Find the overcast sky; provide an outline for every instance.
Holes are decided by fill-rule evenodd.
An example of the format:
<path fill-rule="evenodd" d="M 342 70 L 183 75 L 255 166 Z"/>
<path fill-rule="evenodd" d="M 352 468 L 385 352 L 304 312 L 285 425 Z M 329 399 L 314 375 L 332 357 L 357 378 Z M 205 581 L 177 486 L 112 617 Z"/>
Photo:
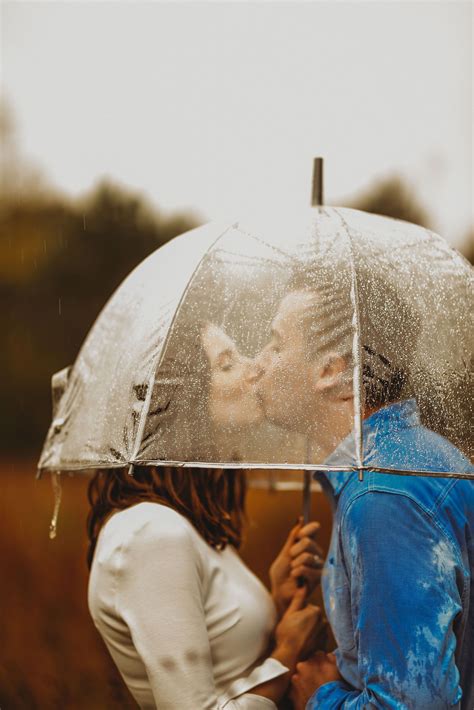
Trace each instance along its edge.
<path fill-rule="evenodd" d="M 81 194 L 105 174 L 131 187 L 144 190 L 155 204 L 165 209 L 194 208 L 206 219 L 234 216 L 257 205 L 267 208 L 279 203 L 308 204 L 313 155 L 325 156 L 326 200 L 342 203 L 378 178 L 395 172 L 405 175 L 432 216 L 435 228 L 454 243 L 472 224 L 472 3 L 452 1 L 444 2 L 190 2 L 119 3 L 115 2 L 3 2 L 2 53 L 4 93 L 17 121 L 21 152 L 42 166 L 52 183 L 73 194 Z"/>

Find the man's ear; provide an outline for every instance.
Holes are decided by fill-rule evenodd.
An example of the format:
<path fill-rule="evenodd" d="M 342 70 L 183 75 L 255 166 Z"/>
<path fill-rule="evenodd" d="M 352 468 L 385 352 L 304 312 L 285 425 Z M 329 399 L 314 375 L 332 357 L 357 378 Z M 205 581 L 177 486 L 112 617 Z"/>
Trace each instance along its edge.
<path fill-rule="evenodd" d="M 314 374 L 315 380 L 314 387 L 317 392 L 326 392 L 338 386 L 345 384 L 348 364 L 346 358 L 337 353 L 332 352 L 323 357 L 316 365 Z"/>

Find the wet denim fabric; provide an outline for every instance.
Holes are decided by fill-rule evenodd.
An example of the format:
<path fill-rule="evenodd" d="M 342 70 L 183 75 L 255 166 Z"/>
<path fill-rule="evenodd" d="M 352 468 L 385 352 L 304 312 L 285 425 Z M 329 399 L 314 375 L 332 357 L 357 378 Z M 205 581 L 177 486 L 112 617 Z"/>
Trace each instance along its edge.
<path fill-rule="evenodd" d="M 417 477 L 371 472 L 360 482 L 357 474 L 338 471 L 315 475 L 334 504 L 334 517 L 332 538 L 323 576 L 323 592 L 326 611 L 338 645 L 336 652 L 338 667 L 345 681 L 327 683 L 314 693 L 306 706 L 307 710 L 360 710 L 384 708 L 419 710 L 474 710 L 474 480 Z M 474 468 L 450 442 L 422 426 L 414 399 L 381 408 L 363 423 L 363 433 L 372 450 L 363 453 L 371 460 L 370 466 L 424 468 L 430 460 L 433 466 L 456 466 L 442 469 L 474 472 Z M 335 465 L 348 444 L 346 439 L 327 462 Z"/>

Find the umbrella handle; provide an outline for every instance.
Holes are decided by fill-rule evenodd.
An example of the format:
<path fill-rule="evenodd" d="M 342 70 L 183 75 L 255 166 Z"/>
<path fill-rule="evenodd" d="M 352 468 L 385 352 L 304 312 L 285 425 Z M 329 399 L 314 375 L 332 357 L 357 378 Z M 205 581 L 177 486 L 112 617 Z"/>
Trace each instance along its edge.
<path fill-rule="evenodd" d="M 311 490 L 312 472 L 305 469 L 304 474 L 303 497 L 303 521 L 305 526 L 310 521 L 311 511 Z"/>
<path fill-rule="evenodd" d="M 54 496 L 54 508 L 49 530 L 49 539 L 56 539 L 57 529 L 57 524 L 58 518 L 61 502 L 62 497 L 61 478 L 61 473 L 58 471 L 51 471 L 51 480 Z"/>
<path fill-rule="evenodd" d="M 305 525 L 309 522 L 311 513 L 311 488 L 312 472 L 305 469 L 304 474 L 303 499 L 303 524 Z M 297 578 L 297 587 L 303 587 L 306 583 L 306 579 L 302 576 Z"/>
<path fill-rule="evenodd" d="M 324 202 L 323 173 L 323 157 L 315 157 L 313 163 L 313 171 L 312 194 L 311 203 L 313 207 L 322 206 Z M 309 522 L 311 511 L 311 483 L 312 475 L 311 471 L 304 470 L 304 476 L 303 499 L 303 520 L 305 525 Z M 304 577 L 297 578 L 297 586 L 301 587 L 305 585 L 306 581 Z M 309 455 L 306 461 L 310 461 Z"/>

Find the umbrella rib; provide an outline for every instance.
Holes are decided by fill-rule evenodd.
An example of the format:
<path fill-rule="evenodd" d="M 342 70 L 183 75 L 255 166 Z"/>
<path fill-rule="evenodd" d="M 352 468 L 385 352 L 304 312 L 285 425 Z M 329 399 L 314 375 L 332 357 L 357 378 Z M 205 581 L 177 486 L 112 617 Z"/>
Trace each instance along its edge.
<path fill-rule="evenodd" d="M 264 240 L 264 239 L 242 229 L 240 225 L 236 225 L 235 228 L 239 233 L 246 236 L 255 241 L 259 244 L 262 244 L 286 259 L 290 258 L 289 259 L 295 262 L 297 261 L 297 258 L 289 252 L 284 251 Z"/>
<path fill-rule="evenodd" d="M 247 266 L 249 264 L 253 265 L 257 263 L 266 264 L 270 261 L 268 258 L 263 257 L 259 257 L 245 258 L 245 256 L 236 253 L 229 250 L 220 249 L 216 249 L 215 256 L 219 258 L 221 263 L 226 263 L 226 260 L 222 256 L 240 257 L 241 261 L 238 261 L 234 258 L 232 262 L 233 265 Z M 272 265 L 279 268 L 283 271 L 286 269 L 286 266 L 279 261 L 271 261 Z"/>
<path fill-rule="evenodd" d="M 115 466 L 119 468 L 127 468 L 129 464 L 147 466 L 167 466 L 203 468 L 234 468 L 252 470 L 288 470 L 297 473 L 302 470 L 333 472 L 360 473 L 361 470 L 368 473 L 383 473 L 395 475 L 416 476 L 435 478 L 456 478 L 474 481 L 474 475 L 465 471 L 429 471 L 417 469 L 398 469 L 369 466 L 336 466 L 309 464 L 302 465 L 298 464 L 272 464 L 231 462 L 232 464 L 220 462 L 186 462 L 162 460 L 134 460 L 127 463 Z M 65 466 L 61 469 L 61 473 L 76 472 L 93 472 L 97 469 L 109 469 L 113 464 L 109 462 L 97 463 L 91 461 L 89 465 L 75 465 Z M 42 471 L 57 471 L 57 467 L 44 466 Z"/>
<path fill-rule="evenodd" d="M 209 252 L 226 233 L 231 229 L 236 228 L 236 224 L 231 224 L 222 231 L 202 255 L 195 267 L 182 293 L 175 311 L 170 323 L 167 334 L 165 338 L 160 352 L 155 363 L 151 365 L 148 379 L 148 388 L 143 406 L 141 412 L 132 454 L 129 464 L 133 466 L 138 453 L 145 426 L 147 416 L 151 400 L 155 375 L 161 364 L 167 347 L 170 336 L 184 300 L 187 294 L 195 276 Z"/>
<path fill-rule="evenodd" d="M 353 246 L 349 228 L 347 223 L 337 208 L 334 210 L 340 218 L 348 239 L 349 245 L 351 272 L 351 298 L 354 308 L 354 319 L 355 333 L 353 343 L 353 352 L 355 361 L 354 374 L 354 384 L 353 388 L 356 413 L 354 424 L 355 428 L 356 456 L 360 475 L 362 478 L 363 464 L 363 443 L 362 420 L 362 370 L 361 366 L 362 360 L 362 356 L 360 336 L 360 323 L 359 300 L 358 289 Z"/>

